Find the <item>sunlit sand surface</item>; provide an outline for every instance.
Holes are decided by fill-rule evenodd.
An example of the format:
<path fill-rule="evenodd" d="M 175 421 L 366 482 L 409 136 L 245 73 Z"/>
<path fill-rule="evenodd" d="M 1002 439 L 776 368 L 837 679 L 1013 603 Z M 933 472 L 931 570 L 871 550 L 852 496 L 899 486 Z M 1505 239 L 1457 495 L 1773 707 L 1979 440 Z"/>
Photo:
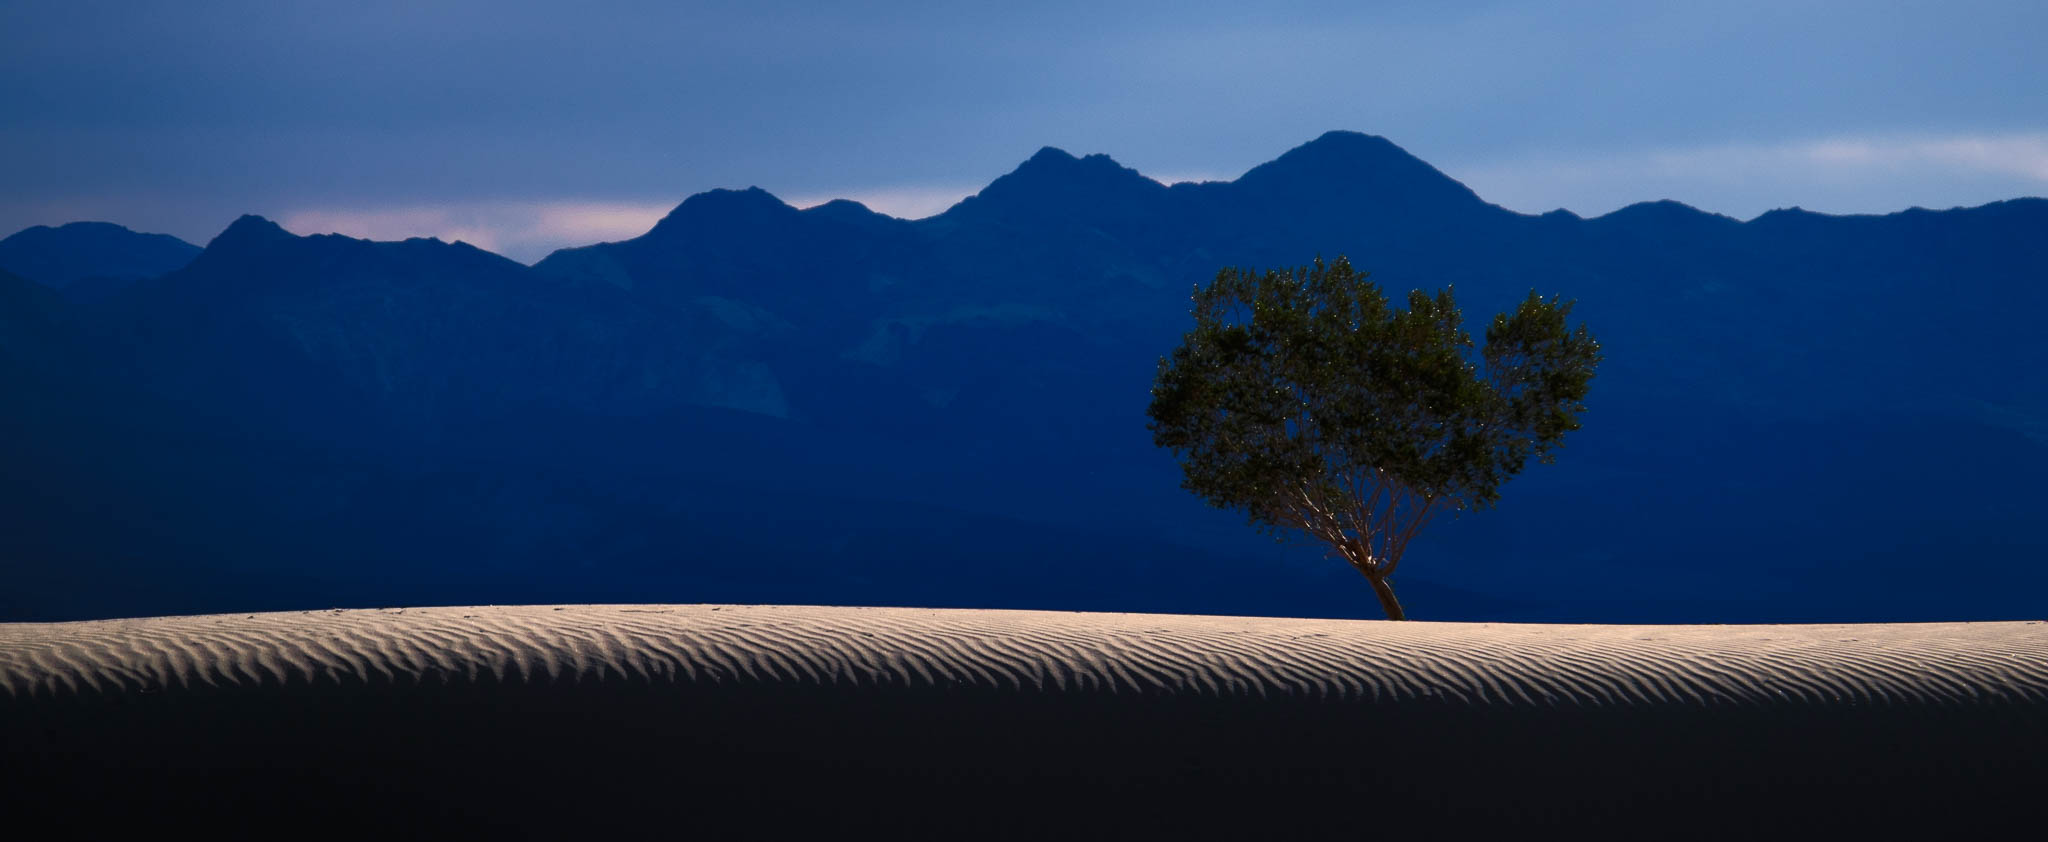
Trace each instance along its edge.
<path fill-rule="evenodd" d="M 234 824 L 307 834 L 478 832 L 541 836 L 628 832 L 764 835 L 843 829 L 929 835 L 1304 833 L 1446 835 L 1545 827 L 1669 836 L 1988 828 L 2020 814 L 2048 773 L 2048 624 L 2029 622 L 1868 625 L 1640 626 L 1432 623 L 1015 611 L 767 606 L 648 605 L 410 608 L 0 625 L 0 733 L 8 767 L 35 772 L 7 806 L 112 828 Z"/>

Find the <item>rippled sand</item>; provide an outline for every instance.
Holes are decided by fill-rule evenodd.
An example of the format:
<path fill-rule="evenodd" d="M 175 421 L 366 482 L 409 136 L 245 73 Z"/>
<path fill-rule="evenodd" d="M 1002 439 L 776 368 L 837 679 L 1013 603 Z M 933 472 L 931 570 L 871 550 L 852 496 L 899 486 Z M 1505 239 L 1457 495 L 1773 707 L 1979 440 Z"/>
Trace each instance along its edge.
<path fill-rule="evenodd" d="M 1675 821 L 1652 835 L 1796 835 L 1928 825 L 1954 831 L 2017 816 L 2048 775 L 2048 623 L 1652 626 L 1414 623 L 1130 614 L 828 607 L 650 605 L 386 609 L 0 625 L 0 730 L 8 766 L 37 771 L 5 806 L 121 826 L 294 827 L 299 835 L 353 835 L 386 827 L 541 836 L 630 832 L 761 835 L 855 829 L 912 835 L 1211 834 L 1459 835 L 1541 828 L 1631 835 L 1662 815 Z"/>

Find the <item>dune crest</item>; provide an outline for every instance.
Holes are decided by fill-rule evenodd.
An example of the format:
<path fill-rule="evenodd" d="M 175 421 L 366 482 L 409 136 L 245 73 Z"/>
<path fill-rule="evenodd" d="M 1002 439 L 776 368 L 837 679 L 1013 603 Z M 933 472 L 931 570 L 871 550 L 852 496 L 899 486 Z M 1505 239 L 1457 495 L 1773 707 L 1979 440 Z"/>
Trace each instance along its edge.
<path fill-rule="evenodd" d="M 271 820 L 352 837 L 387 827 L 542 837 L 674 830 L 679 808 L 695 828 L 758 836 L 853 828 L 904 835 L 1068 833 L 1083 814 L 1094 831 L 1212 835 L 1384 830 L 1456 835 L 1540 828 L 1668 837 L 1986 828 L 2023 816 L 2048 768 L 2048 623 L 2030 622 L 1869 625 L 1649 626 L 1477 624 L 938 609 L 683 605 L 362 609 L 0 626 L 0 746 L 9 765 L 38 770 L 32 785 L 0 793 L 0 806 L 23 814 L 94 815 L 103 827 L 260 826 Z M 1643 829 L 1680 814 L 1683 826 Z"/>
<path fill-rule="evenodd" d="M 2048 624 L 2023 622 L 1865 625 L 1650 626 L 1438 623 L 945 609 L 651 605 L 418 608 L 220 615 L 0 626 L 0 693 L 15 697 L 65 693 L 115 693 L 204 686 L 437 682 L 796 682 L 834 686 L 977 686 L 1005 690 L 1381 700 L 1426 697 L 1473 706 L 1566 706 L 2048 702 Z"/>

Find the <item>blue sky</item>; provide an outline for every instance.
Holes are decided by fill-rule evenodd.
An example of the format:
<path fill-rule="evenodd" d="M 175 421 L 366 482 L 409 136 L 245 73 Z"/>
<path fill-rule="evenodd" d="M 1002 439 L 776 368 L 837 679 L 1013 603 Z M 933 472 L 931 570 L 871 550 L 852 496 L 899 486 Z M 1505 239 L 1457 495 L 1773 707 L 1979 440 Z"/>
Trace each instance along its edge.
<path fill-rule="evenodd" d="M 241 212 L 263 213 L 302 233 L 461 238 L 530 262 L 553 247 L 633 236 L 690 193 L 756 184 L 801 205 L 845 195 L 902 217 L 933 214 L 1050 144 L 1078 154 L 1101 152 L 1162 181 L 1230 178 L 1332 128 L 1383 135 L 1509 209 L 1600 214 L 1634 201 L 1670 198 L 1744 219 L 1783 205 L 1842 213 L 1967 205 L 2048 191 L 2048 2 L 1386 3 L 1096 2 L 980 3 L 526 3 L 514 2 L 188 3 L 10 0 L 0 17 L 0 235 L 33 224 L 97 218 L 204 242 Z"/>

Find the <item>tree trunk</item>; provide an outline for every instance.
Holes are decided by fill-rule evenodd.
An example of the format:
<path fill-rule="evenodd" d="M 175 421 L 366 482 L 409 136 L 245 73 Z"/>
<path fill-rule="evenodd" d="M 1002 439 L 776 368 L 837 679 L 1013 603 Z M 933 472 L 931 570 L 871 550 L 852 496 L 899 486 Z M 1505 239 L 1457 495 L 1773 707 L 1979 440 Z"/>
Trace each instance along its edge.
<path fill-rule="evenodd" d="M 1366 574 L 1389 620 L 1405 620 L 1405 614 L 1401 605 L 1396 597 L 1387 577 Z"/>

